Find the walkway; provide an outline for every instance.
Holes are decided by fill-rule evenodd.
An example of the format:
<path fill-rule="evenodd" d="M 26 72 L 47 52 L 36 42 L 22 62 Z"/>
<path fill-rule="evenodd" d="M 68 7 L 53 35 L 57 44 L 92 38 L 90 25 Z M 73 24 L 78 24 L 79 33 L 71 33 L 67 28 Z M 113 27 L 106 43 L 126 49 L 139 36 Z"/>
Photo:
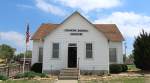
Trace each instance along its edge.
<path fill-rule="evenodd" d="M 57 82 L 55 83 L 78 83 L 78 80 L 57 80 Z"/>

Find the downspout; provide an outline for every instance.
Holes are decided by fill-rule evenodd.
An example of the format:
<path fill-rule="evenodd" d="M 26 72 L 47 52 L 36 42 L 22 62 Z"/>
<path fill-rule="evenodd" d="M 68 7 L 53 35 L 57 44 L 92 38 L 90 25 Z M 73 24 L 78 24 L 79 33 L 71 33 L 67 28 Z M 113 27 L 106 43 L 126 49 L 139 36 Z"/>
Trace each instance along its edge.
<path fill-rule="evenodd" d="M 108 54 L 108 62 L 109 60 L 108 67 L 108 76 L 110 73 L 110 69 L 109 71 L 110 67 L 109 69 L 110 66 L 110 63 L 109 58 L 110 58 Z M 109 55 L 109 50 L 110 44 L 110 40 L 108 38 L 108 53 Z"/>

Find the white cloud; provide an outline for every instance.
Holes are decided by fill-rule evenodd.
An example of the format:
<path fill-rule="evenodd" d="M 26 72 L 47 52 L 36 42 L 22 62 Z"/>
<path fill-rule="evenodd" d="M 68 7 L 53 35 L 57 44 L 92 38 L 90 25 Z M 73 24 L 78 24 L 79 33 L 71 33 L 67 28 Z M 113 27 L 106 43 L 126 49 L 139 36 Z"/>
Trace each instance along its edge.
<path fill-rule="evenodd" d="M 125 37 L 132 37 L 132 38 L 138 35 L 141 31 L 143 29 L 148 32 L 150 32 L 150 16 L 148 16 L 137 14 L 133 12 L 115 12 L 110 15 L 106 17 L 103 18 L 99 18 L 93 22 L 98 23 L 112 23 L 117 24 L 117 25 Z"/>
<path fill-rule="evenodd" d="M 24 35 L 21 34 L 17 32 L 11 31 L 7 32 L 0 32 L 0 38 L 1 40 L 5 40 L 9 41 L 14 42 L 14 44 L 20 47 L 24 46 L 24 42 L 23 44 L 24 40 Z"/>
<path fill-rule="evenodd" d="M 25 51 L 25 36 L 22 34 L 14 31 L 8 31 L 8 32 L 0 32 L 0 39 L 1 41 L 4 41 L 3 43 L 5 43 L 5 44 L 10 44 L 12 46 L 17 49 L 17 52 Z M 31 49 L 31 44 L 32 42 L 30 42 L 30 44 L 29 44 L 30 46 L 29 46 L 29 49 Z M 1 42 L 2 43 L 2 42 Z"/>
<path fill-rule="evenodd" d="M 85 12 L 87 12 L 98 9 L 106 9 L 118 6 L 122 5 L 121 4 L 121 0 L 58 0 L 56 1 L 61 2 L 61 4 L 65 5 L 63 6 L 68 6 L 68 7 L 80 9 Z"/>
<path fill-rule="evenodd" d="M 65 11 L 64 11 L 60 8 L 47 2 L 44 0 L 36 0 L 36 6 L 40 9 L 45 12 L 55 14 L 53 15 L 64 16 L 65 15 Z"/>

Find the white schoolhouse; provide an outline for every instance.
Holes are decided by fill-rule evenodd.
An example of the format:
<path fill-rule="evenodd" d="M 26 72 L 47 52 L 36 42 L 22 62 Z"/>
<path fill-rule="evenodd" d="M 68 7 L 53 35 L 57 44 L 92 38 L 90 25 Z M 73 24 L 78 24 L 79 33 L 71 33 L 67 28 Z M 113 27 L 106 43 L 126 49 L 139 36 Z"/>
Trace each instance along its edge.
<path fill-rule="evenodd" d="M 109 72 L 109 64 L 115 63 L 118 64 L 122 64 L 123 62 L 123 49 L 122 44 L 124 39 L 121 33 L 118 28 L 115 24 L 93 24 L 84 17 L 78 12 L 75 12 L 71 15 L 61 23 L 59 24 L 53 24 L 49 23 L 41 25 L 32 37 L 33 43 L 32 60 L 32 64 L 40 62 L 44 64 L 43 65 L 42 71 L 44 72 L 59 71 L 65 68 L 78 68 L 82 71 L 102 71 Z"/>

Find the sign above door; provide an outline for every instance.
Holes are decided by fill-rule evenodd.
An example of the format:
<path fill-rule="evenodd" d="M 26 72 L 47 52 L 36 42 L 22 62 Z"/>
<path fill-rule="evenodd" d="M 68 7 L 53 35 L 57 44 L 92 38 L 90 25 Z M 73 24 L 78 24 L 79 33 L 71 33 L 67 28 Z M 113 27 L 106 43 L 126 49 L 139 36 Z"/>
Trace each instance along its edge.
<path fill-rule="evenodd" d="M 88 32 L 88 30 L 86 29 L 64 29 L 65 32 L 70 32 L 70 35 L 83 35 L 84 32 Z"/>

